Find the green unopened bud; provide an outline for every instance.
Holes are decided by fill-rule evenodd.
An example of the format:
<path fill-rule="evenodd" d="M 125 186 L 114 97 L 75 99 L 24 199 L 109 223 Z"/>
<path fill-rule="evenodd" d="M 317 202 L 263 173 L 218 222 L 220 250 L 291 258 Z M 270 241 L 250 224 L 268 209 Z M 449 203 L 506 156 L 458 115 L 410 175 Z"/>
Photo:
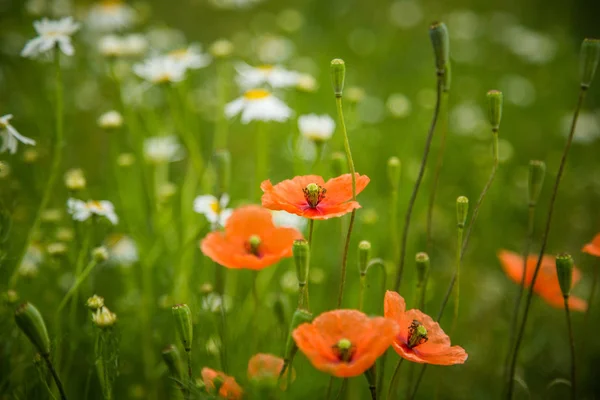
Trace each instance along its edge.
<path fill-rule="evenodd" d="M 371 242 L 364 240 L 359 243 L 358 248 L 358 261 L 359 271 L 361 275 L 365 275 L 367 272 L 368 263 L 369 263 L 371 255 Z"/>
<path fill-rule="evenodd" d="M 109 254 L 107 249 L 103 246 L 99 246 L 101 247 L 94 248 L 92 251 L 92 256 L 94 260 L 98 263 L 100 263 L 105 261 L 109 258 Z"/>
<path fill-rule="evenodd" d="M 180 339 L 185 350 L 187 352 L 191 351 L 192 346 L 193 334 L 192 318 L 191 311 L 187 304 L 180 304 L 172 307 L 173 315 L 175 319 L 175 323 Z"/>
<path fill-rule="evenodd" d="M 543 161 L 535 160 L 531 160 L 529 164 L 529 178 L 528 183 L 529 201 L 529 205 L 533 206 L 537 203 L 543 184 L 545 176 L 546 169 L 546 165 Z"/>
<path fill-rule="evenodd" d="M 299 326 L 304 323 L 309 323 L 313 320 L 313 315 L 309 312 L 305 310 L 301 309 L 296 309 L 292 317 L 289 330 L 286 346 L 285 356 L 284 359 L 291 362 L 297 352 L 298 348 L 292 336 L 292 332 Z"/>
<path fill-rule="evenodd" d="M 345 74 L 345 62 L 341 59 L 333 59 L 330 65 L 332 82 L 334 93 L 337 98 L 342 97 L 342 94 L 344 86 Z"/>
<path fill-rule="evenodd" d="M 387 164 L 387 170 L 389 183 L 391 190 L 396 190 L 398 189 L 401 173 L 401 160 L 397 157 L 393 156 L 388 159 Z"/>
<path fill-rule="evenodd" d="M 96 295 L 91 296 L 93 297 L 88 298 L 86 302 L 86 306 L 92 311 L 96 311 L 104 306 L 104 298 L 100 296 Z"/>
<path fill-rule="evenodd" d="M 569 296 L 572 284 L 572 279 L 574 264 L 572 257 L 568 254 L 564 253 L 556 256 L 556 267 L 557 275 L 561 290 L 564 297 L 568 297 Z"/>
<path fill-rule="evenodd" d="M 438 74 L 443 74 L 445 71 L 445 67 L 449 60 L 449 36 L 447 26 L 442 22 L 434 22 L 429 28 L 430 39 L 434 50 L 436 68 Z"/>
<path fill-rule="evenodd" d="M 418 287 L 422 287 L 424 284 L 426 279 L 430 264 L 430 260 L 428 254 L 424 252 L 420 252 L 416 254 L 415 261 L 416 261 L 417 277 L 417 283 Z"/>
<path fill-rule="evenodd" d="M 344 172 L 346 170 L 347 164 L 345 155 L 341 152 L 334 152 L 331 156 L 331 164 L 332 172 L 334 176 L 341 176 Z"/>
<path fill-rule="evenodd" d="M 221 195 L 228 192 L 231 180 L 231 159 L 230 152 L 225 149 L 220 149 L 215 152 L 214 158 L 215 162 L 216 178 L 217 186 L 216 190 L 219 195 Z"/>
<path fill-rule="evenodd" d="M 45 323 L 40 313 L 36 307 L 29 303 L 23 303 L 15 310 L 15 320 L 18 326 L 31 342 L 43 356 L 47 356 L 50 352 L 50 341 Z"/>
<path fill-rule="evenodd" d="M 467 197 L 463 196 L 459 196 L 456 201 L 457 215 L 457 224 L 458 228 L 463 229 L 465 225 L 467 219 L 468 213 L 468 208 L 469 202 Z"/>
<path fill-rule="evenodd" d="M 184 375 L 181 361 L 181 357 L 179 351 L 175 345 L 169 345 L 162 350 L 162 356 L 164 361 L 168 368 L 171 377 L 178 381 L 182 381 Z"/>
<path fill-rule="evenodd" d="M 442 84 L 442 91 L 446 93 L 450 92 L 451 82 L 451 64 L 449 61 L 444 67 L 444 72 Z"/>
<path fill-rule="evenodd" d="M 10 289 L 3 294 L 3 299 L 6 304 L 11 305 L 15 304 L 18 301 L 19 297 L 18 293 L 14 290 Z"/>
<path fill-rule="evenodd" d="M 600 39 L 585 38 L 583 42 L 581 48 L 580 65 L 581 87 L 586 89 L 590 86 L 593 79 L 600 60 Z"/>
<path fill-rule="evenodd" d="M 487 92 L 488 110 L 488 117 L 491 125 L 494 132 L 498 131 L 501 120 L 502 115 L 503 99 L 503 95 L 501 91 L 495 90 L 491 90 Z"/>
<path fill-rule="evenodd" d="M 295 240 L 292 247 L 293 255 L 296 267 L 297 277 L 298 281 L 301 286 L 305 285 L 307 281 L 309 272 L 309 265 L 310 251 L 309 246 L 307 241 L 303 239 L 298 239 L 300 240 Z"/>

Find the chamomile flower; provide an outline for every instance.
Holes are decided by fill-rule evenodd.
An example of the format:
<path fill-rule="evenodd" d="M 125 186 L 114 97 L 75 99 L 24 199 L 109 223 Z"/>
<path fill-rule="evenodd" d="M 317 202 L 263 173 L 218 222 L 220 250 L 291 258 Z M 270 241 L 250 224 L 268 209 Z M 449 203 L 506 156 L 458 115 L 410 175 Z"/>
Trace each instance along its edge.
<path fill-rule="evenodd" d="M 46 53 L 56 47 L 65 55 L 70 56 L 74 54 L 74 49 L 71 42 L 71 37 L 80 27 L 79 23 L 75 22 L 72 17 L 66 17 L 59 20 L 50 20 L 46 18 L 34 22 L 33 24 L 38 36 L 28 41 L 22 51 L 20 56 L 33 58 Z"/>
<path fill-rule="evenodd" d="M 69 198 L 67 202 L 67 210 L 69 214 L 71 214 L 73 219 L 79 221 L 85 221 L 93 215 L 101 216 L 107 218 L 115 226 L 118 222 L 118 218 L 114 210 L 113 204 L 109 201 L 102 200 L 104 201 L 91 200 L 86 202 L 78 199 Z"/>
<path fill-rule="evenodd" d="M 209 65 L 211 61 L 211 57 L 207 54 L 201 51 L 201 46 L 197 44 L 194 44 L 187 47 L 175 50 L 168 53 L 167 56 L 184 65 L 186 69 L 198 69 L 203 68 Z"/>
<path fill-rule="evenodd" d="M 283 88 L 296 86 L 301 74 L 297 72 L 288 70 L 276 65 L 262 65 L 257 67 L 253 67 L 244 63 L 238 63 L 236 66 L 237 75 L 236 80 L 239 86 L 243 88 L 249 88 L 258 87 L 264 84 L 268 84 L 273 88 Z"/>
<path fill-rule="evenodd" d="M 245 92 L 243 96 L 227 104 L 225 108 L 225 115 L 229 118 L 241 113 L 241 123 L 246 124 L 254 120 L 283 122 L 290 118 L 292 114 L 292 110 L 281 100 L 272 95 L 272 93 L 264 89 L 252 89 Z"/>
<path fill-rule="evenodd" d="M 2 140 L 2 144 L 0 148 L 0 153 L 8 151 L 12 154 L 16 153 L 19 142 L 30 145 L 35 145 L 35 141 L 29 138 L 20 135 L 18 131 L 11 125 L 9 121 L 13 117 L 10 113 L 1 117 L 0 118 L 0 137 Z"/>
<path fill-rule="evenodd" d="M 123 117 L 118 111 L 112 110 L 103 114 L 98 118 L 97 122 L 98 126 L 104 129 L 115 129 L 121 127 L 123 123 Z"/>
<path fill-rule="evenodd" d="M 298 118 L 298 124 L 299 130 L 304 137 L 314 142 L 323 142 L 329 140 L 332 136 L 335 129 L 335 121 L 328 115 L 323 115 L 310 114 L 306 115 L 303 115 Z"/>
<path fill-rule="evenodd" d="M 187 68 L 185 64 L 172 57 L 166 56 L 154 56 L 140 63 L 133 65 L 133 72 L 141 78 L 154 84 L 174 82 L 181 82 L 185 77 L 185 73 Z"/>
<path fill-rule="evenodd" d="M 103 241 L 108 251 L 109 256 L 108 260 L 110 264 L 128 267 L 136 263 L 139 259 L 137 247 L 135 241 L 129 236 L 122 234 L 111 234 Z"/>
<path fill-rule="evenodd" d="M 144 142 L 144 152 L 146 159 L 152 163 L 157 164 L 166 163 L 181 160 L 184 154 L 183 148 L 175 136 L 171 135 L 169 136 L 160 136 L 147 138 Z"/>
<path fill-rule="evenodd" d="M 130 6 L 119 0 L 103 0 L 92 6 L 89 10 L 86 23 L 93 30 L 105 32 L 124 30 L 130 27 L 135 23 L 137 16 L 135 10 Z"/>
<path fill-rule="evenodd" d="M 229 197 L 227 194 L 223 194 L 219 199 L 211 195 L 202 195 L 197 197 L 194 201 L 194 211 L 204 215 L 211 224 L 223 227 L 230 216 L 233 210 L 225 208 L 229 202 Z"/>

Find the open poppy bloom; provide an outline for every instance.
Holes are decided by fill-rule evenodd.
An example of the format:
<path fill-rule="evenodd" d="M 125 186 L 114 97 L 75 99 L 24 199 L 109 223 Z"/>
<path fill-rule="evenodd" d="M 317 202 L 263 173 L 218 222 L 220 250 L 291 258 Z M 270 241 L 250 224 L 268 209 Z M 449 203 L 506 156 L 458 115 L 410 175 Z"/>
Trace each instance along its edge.
<path fill-rule="evenodd" d="M 272 386 L 276 386 L 279 380 L 279 376 L 284 364 L 284 359 L 270 354 L 260 353 L 255 355 L 249 360 L 247 374 L 249 380 L 259 385 Z M 281 380 L 281 389 L 286 389 L 288 369 L 287 368 Z M 292 368 L 292 380 L 295 380 L 295 372 Z"/>
<path fill-rule="evenodd" d="M 311 323 L 304 323 L 294 330 L 292 334 L 295 341 L 299 348 L 309 359 L 315 368 L 338 377 L 350 377 L 360 375 L 372 366 L 391 344 L 400 330 L 395 321 L 381 317 L 371 318 L 357 310 L 333 310 L 320 315 Z"/>
<path fill-rule="evenodd" d="M 542 261 L 540 269 L 533 290 L 550 305 L 560 309 L 564 308 L 564 302 L 556 271 L 555 257 L 544 255 Z M 523 258 L 516 253 L 501 249 L 498 253 L 498 257 L 506 274 L 516 283 L 520 284 L 523 276 Z M 527 259 L 524 283 L 526 287 L 530 287 L 538 257 L 537 255 L 530 255 Z M 587 301 L 570 294 L 569 299 L 569 306 L 572 310 L 583 311 L 587 310 Z M 581 279 L 581 273 L 579 269 L 574 266 L 572 278 L 572 287 Z"/>
<path fill-rule="evenodd" d="M 234 400 L 241 399 L 243 392 L 241 388 L 237 383 L 234 378 L 227 375 L 221 372 L 206 367 L 202 369 L 201 374 L 204 384 L 209 393 L 214 393 L 219 385 L 218 397 L 229 400 Z M 220 382 L 216 383 L 215 380 L 217 377 Z"/>
<path fill-rule="evenodd" d="M 594 256 L 600 257 L 600 233 L 593 238 L 592 242 L 591 242 L 587 244 L 583 247 L 582 251 Z"/>
<path fill-rule="evenodd" d="M 392 345 L 396 352 L 402 357 L 412 362 L 439 365 L 446 365 L 463 364 L 469 356 L 461 346 L 451 346 L 450 339 L 441 328 L 431 317 L 416 309 L 406 310 L 405 300 L 397 293 L 392 291 L 387 291 L 384 300 L 384 313 L 385 317 L 397 322 L 400 328 Z"/>
<path fill-rule="evenodd" d="M 307 218 L 321 220 L 341 216 L 355 209 L 360 208 L 360 204 L 352 199 L 352 179 L 351 174 L 345 174 L 325 182 L 323 178 L 317 175 L 297 176 L 292 179 L 283 181 L 273 186 L 270 180 L 263 181 L 260 186 L 264 193 L 261 200 L 264 207 L 273 210 L 283 210 Z M 366 186 L 370 180 L 367 176 L 356 173 L 356 194 L 360 193 Z"/>
<path fill-rule="evenodd" d="M 249 205 L 234 210 L 226 223 L 224 232 L 211 232 L 201 241 L 201 249 L 203 253 L 217 263 L 226 267 L 235 269 L 244 268 L 255 270 L 259 270 L 276 263 L 282 258 L 292 256 L 292 247 L 294 240 L 302 238 L 302 234 L 294 228 L 276 227 L 273 222 L 271 212 L 259 206 Z"/>

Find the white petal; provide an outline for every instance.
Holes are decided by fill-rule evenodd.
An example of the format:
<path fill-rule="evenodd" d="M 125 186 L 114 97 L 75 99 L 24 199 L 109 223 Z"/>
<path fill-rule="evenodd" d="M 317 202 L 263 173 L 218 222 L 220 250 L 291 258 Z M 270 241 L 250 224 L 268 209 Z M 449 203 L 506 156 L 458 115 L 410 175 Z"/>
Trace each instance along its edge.
<path fill-rule="evenodd" d="M 218 201 L 215 196 L 209 195 L 202 195 L 195 198 L 193 207 L 195 212 L 205 214 L 209 212 L 213 212 L 212 205 Z"/>
<path fill-rule="evenodd" d="M 68 56 L 72 56 L 74 53 L 74 49 L 71 43 L 70 38 L 66 37 L 61 37 L 58 41 L 59 46 L 61 50 L 64 54 Z"/>
<path fill-rule="evenodd" d="M 231 118 L 241 112 L 244 107 L 246 102 L 245 102 L 244 98 L 240 97 L 240 98 L 236 99 L 229 103 L 225 106 L 225 115 L 229 118 Z"/>
<path fill-rule="evenodd" d="M 225 209 L 223 210 L 222 210 L 219 216 L 219 223 L 221 226 L 225 226 L 226 223 L 228 219 L 229 219 L 233 212 L 233 209 Z"/>
<path fill-rule="evenodd" d="M 221 195 L 220 202 L 220 208 L 223 209 L 228 205 L 230 198 L 228 194 L 226 193 L 225 193 Z"/>
<path fill-rule="evenodd" d="M 21 142 L 25 144 L 31 145 L 35 145 L 36 144 L 35 140 L 20 135 L 16 129 L 10 125 L 7 125 L 7 129 L 11 135 Z"/>

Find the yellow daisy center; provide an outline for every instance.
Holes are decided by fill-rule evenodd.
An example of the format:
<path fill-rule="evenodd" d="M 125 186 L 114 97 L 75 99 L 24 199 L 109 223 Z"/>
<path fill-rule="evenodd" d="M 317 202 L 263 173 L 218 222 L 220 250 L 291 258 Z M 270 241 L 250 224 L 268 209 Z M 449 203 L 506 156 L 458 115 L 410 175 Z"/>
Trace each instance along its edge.
<path fill-rule="evenodd" d="M 214 212 L 218 214 L 219 212 L 220 214 L 220 206 L 218 201 L 213 201 L 210 205 L 210 209 Z"/>
<path fill-rule="evenodd" d="M 181 48 L 183 49 L 177 49 L 170 52 L 169 51 L 169 55 L 175 58 L 180 59 L 181 59 L 187 56 L 188 50 L 185 48 Z"/>
<path fill-rule="evenodd" d="M 271 65 L 261 65 L 256 68 L 265 73 L 270 73 L 273 69 L 274 67 Z"/>
<path fill-rule="evenodd" d="M 248 100 L 257 100 L 266 98 L 270 96 L 270 92 L 268 90 L 262 89 L 252 89 L 247 91 L 246 91 L 244 95 L 244 98 Z"/>

